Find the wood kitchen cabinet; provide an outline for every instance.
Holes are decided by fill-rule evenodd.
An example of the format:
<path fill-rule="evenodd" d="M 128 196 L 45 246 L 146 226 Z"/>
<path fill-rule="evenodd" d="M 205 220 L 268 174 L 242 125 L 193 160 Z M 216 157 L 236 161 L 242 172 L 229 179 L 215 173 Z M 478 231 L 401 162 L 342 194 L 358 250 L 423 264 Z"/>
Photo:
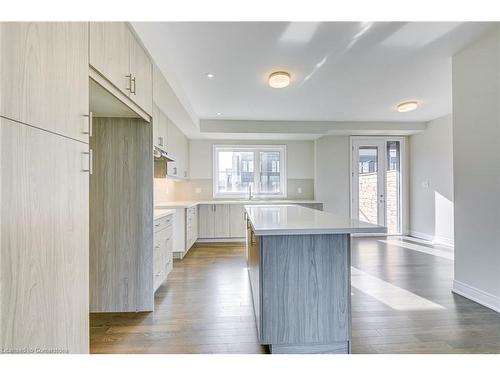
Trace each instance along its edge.
<path fill-rule="evenodd" d="M 210 204 L 199 204 L 198 221 L 198 237 L 204 239 L 215 238 L 214 213 L 214 205 Z"/>
<path fill-rule="evenodd" d="M 224 204 L 214 204 L 214 238 L 230 238 L 230 205 Z"/>
<path fill-rule="evenodd" d="M 230 216 L 230 238 L 241 238 L 245 237 L 246 223 L 244 205 L 240 204 L 229 204 Z"/>
<path fill-rule="evenodd" d="M 88 23 L 80 22 L 0 22 L 0 99 L 0 114 L 5 117 L 78 140 L 88 143 L 89 122 L 88 43 Z"/>
<path fill-rule="evenodd" d="M 133 90 L 131 93 L 131 98 L 143 109 L 149 114 L 152 114 L 152 109 L 153 101 L 152 97 L 153 93 L 152 84 L 152 64 L 147 54 L 135 37 L 131 34 L 130 41 L 130 71 L 132 75 L 132 86 Z"/>
<path fill-rule="evenodd" d="M 107 118 L 96 118 L 90 145 L 93 151 L 93 173 L 90 180 L 90 307 L 92 312 L 123 312 L 152 311 L 154 306 L 153 273 L 153 158 L 151 147 L 152 128 L 141 119 Z"/>
<path fill-rule="evenodd" d="M 169 153 L 169 150 L 167 150 L 167 132 L 168 120 L 166 116 L 160 108 L 154 103 L 153 106 L 153 145 L 156 146 Z"/>
<path fill-rule="evenodd" d="M 173 213 L 154 220 L 154 238 L 153 261 L 153 289 L 155 292 L 166 279 L 173 267 L 173 221 L 174 223 Z"/>
<path fill-rule="evenodd" d="M 204 239 L 230 238 L 230 205 L 224 204 L 200 204 L 199 209 L 198 234 L 199 238 Z"/>
<path fill-rule="evenodd" d="M 58 349 L 72 353 L 89 353 L 89 173 L 88 144 L 0 117 L 0 220 L 2 224 L 0 228 L 0 349 Z"/>
<path fill-rule="evenodd" d="M 148 56 L 125 22 L 90 22 L 90 65 L 124 94 L 127 96 L 143 110 L 150 115 L 152 114 L 152 64 Z"/>
<path fill-rule="evenodd" d="M 167 175 L 173 177 L 184 179 L 189 177 L 189 142 L 187 138 L 171 120 L 167 118 L 167 152 L 174 160 L 173 162 L 169 162 L 167 168 Z"/>

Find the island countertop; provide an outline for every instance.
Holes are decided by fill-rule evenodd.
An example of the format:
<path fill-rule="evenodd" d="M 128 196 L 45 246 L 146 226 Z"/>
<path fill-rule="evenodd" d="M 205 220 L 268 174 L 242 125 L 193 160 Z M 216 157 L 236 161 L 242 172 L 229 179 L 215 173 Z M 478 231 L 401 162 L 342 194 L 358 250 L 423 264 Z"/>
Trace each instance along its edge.
<path fill-rule="evenodd" d="M 296 205 L 246 205 L 245 208 L 247 215 L 256 235 L 287 235 L 310 234 L 340 234 L 363 233 L 385 233 L 388 228 L 361 221 L 351 219 L 347 217 L 333 214 Z"/>

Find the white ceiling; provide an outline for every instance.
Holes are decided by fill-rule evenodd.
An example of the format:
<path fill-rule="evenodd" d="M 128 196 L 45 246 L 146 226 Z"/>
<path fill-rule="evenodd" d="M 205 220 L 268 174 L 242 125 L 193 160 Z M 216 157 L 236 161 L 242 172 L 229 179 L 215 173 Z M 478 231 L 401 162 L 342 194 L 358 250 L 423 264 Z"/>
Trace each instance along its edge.
<path fill-rule="evenodd" d="M 244 120 L 393 122 L 428 121 L 452 113 L 451 89 L 451 56 L 494 24 L 489 23 L 411 22 L 320 22 L 316 23 L 286 22 L 133 22 L 133 27 L 181 101 L 201 119 Z M 267 75 L 276 70 L 286 70 L 292 74 L 292 84 L 284 89 L 272 89 L 267 84 Z M 417 100 L 422 104 L 415 112 L 397 113 L 395 104 L 406 100 Z M 207 79 L 207 72 L 215 75 L 214 79 Z"/>

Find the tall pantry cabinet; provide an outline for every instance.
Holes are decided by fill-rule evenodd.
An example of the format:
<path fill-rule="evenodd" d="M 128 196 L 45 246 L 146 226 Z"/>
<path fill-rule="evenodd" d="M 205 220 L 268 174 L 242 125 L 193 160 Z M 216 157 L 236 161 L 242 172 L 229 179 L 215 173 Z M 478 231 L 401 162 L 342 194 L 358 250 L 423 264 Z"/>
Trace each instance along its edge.
<path fill-rule="evenodd" d="M 89 115 L 88 52 L 88 23 L 27 23 L 0 23 L 0 280 L 0 348 L 5 352 L 55 352 L 86 353 L 89 349 L 89 274 L 89 184 L 90 156 L 88 147 L 90 127 Z"/>

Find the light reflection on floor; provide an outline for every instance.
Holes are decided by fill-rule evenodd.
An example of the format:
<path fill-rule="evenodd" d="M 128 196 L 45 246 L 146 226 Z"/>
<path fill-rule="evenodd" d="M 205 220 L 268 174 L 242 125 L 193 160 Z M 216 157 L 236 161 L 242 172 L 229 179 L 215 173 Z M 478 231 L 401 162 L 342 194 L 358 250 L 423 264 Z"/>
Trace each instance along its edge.
<path fill-rule="evenodd" d="M 355 267 L 351 267 L 351 286 L 354 288 L 359 290 L 393 309 L 401 311 L 416 310 L 433 310 L 444 309 L 444 307 L 420 296 L 369 274 Z"/>
<path fill-rule="evenodd" d="M 443 250 L 433 247 L 424 246 L 413 243 L 407 241 L 403 238 L 395 238 L 387 237 L 387 240 L 378 240 L 379 242 L 390 245 L 396 246 L 410 250 L 418 251 L 418 252 L 451 260 L 455 259 L 454 258 L 454 253 L 451 251 Z"/>

